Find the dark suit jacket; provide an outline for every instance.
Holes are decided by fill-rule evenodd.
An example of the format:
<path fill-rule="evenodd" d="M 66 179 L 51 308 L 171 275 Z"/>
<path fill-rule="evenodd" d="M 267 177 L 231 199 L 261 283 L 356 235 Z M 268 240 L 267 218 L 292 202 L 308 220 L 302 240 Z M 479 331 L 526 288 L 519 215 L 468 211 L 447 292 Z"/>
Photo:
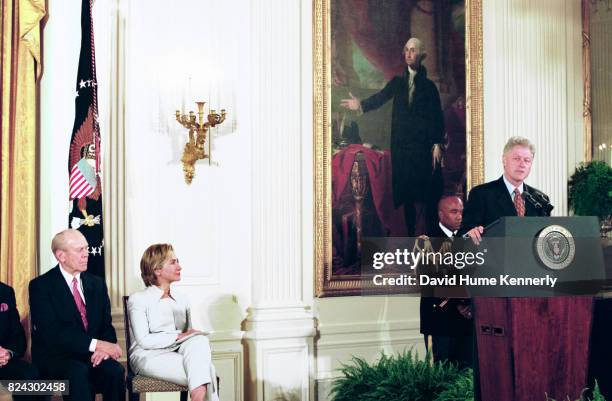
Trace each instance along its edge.
<path fill-rule="evenodd" d="M 514 204 L 502 177 L 498 179 L 475 187 L 470 192 L 463 214 L 462 225 L 458 234 L 461 235 L 473 228 L 477 226 L 486 226 L 501 217 L 506 216 L 517 216 L 516 210 Z M 525 204 L 525 216 L 544 216 L 544 213 L 526 201 Z M 541 192 L 536 189 L 524 183 L 524 190 L 530 193 Z"/>
<path fill-rule="evenodd" d="M 432 146 L 437 143 L 442 143 L 444 135 L 444 121 L 439 94 L 436 86 L 427 76 L 426 68 L 421 65 L 414 78 L 414 90 L 412 102 L 409 102 L 408 87 L 409 78 L 407 67 L 404 71 L 403 75 L 392 78 L 381 91 L 360 102 L 364 113 L 377 109 L 393 98 L 390 146 L 392 163 L 392 190 L 395 207 L 407 202 L 420 201 L 424 200 L 431 182 L 432 168 Z"/>
<path fill-rule="evenodd" d="M 91 275 L 86 272 L 81 273 L 89 329 L 85 331 L 71 291 L 60 271 L 59 265 L 53 269 L 31 281 L 29 287 L 32 328 L 32 355 L 35 363 L 42 365 L 64 359 L 90 359 L 89 346 L 93 338 L 116 343 L 117 341 L 115 330 L 112 325 L 110 302 L 105 282 L 101 278 Z"/>
<path fill-rule="evenodd" d="M 457 309 L 457 305 L 462 304 L 469 304 L 469 300 L 461 298 L 448 298 L 445 305 L 440 306 L 442 302 L 445 298 L 422 296 L 420 304 L 420 330 L 421 334 L 447 336 L 460 336 L 471 335 L 472 331 L 472 321 L 463 317 Z M 432 246 L 436 252 L 440 249 L 442 242 L 448 238 L 437 223 L 435 226 L 428 234 L 432 242 Z"/>
<path fill-rule="evenodd" d="M 14 357 L 19 358 L 24 354 L 26 347 L 26 339 L 24 329 L 20 322 L 19 314 L 16 305 L 16 300 L 14 291 L 10 286 L 0 283 L 0 346 L 14 352 Z"/>

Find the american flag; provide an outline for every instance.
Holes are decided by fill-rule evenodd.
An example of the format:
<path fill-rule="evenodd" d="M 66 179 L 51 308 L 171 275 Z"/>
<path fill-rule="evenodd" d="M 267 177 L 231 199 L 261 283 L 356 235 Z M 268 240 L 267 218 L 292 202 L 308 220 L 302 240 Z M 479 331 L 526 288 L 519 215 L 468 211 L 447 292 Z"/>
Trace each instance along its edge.
<path fill-rule="evenodd" d="M 94 191 L 96 187 L 96 181 L 95 172 L 91 166 L 90 167 L 86 159 L 82 159 L 73 166 L 69 179 L 70 197 L 71 200 L 78 199 L 91 195 Z"/>
<path fill-rule="evenodd" d="M 69 215 L 69 226 L 80 231 L 87 239 L 90 253 L 88 261 L 88 271 L 104 278 L 104 253 L 101 182 L 100 149 L 100 129 L 98 121 L 97 86 L 92 13 L 92 9 L 94 0 L 82 0 L 81 21 L 81 45 L 75 91 L 75 119 L 70 143 L 68 164 L 69 184 L 69 197 L 72 206 Z"/>

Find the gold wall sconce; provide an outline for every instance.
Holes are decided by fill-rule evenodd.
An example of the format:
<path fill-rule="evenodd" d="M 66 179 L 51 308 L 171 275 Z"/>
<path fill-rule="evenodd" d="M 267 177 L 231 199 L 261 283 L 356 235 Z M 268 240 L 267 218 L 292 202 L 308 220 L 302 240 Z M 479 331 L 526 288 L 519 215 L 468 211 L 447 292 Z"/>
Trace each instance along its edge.
<path fill-rule="evenodd" d="M 182 114 L 180 110 L 176 110 L 176 119 L 181 125 L 189 130 L 189 137 L 184 149 L 183 155 L 181 159 L 186 183 L 191 184 L 195 174 L 195 161 L 208 158 L 211 165 L 212 137 L 211 139 L 210 129 L 225 121 L 226 115 L 225 109 L 221 109 L 219 114 L 214 110 L 210 110 L 206 120 L 204 120 L 204 108 L 205 102 L 196 102 L 198 109 L 197 122 L 195 113 L 191 110 L 188 114 Z M 207 133 L 209 134 L 207 142 Z M 208 148 L 206 153 L 205 147 Z"/>

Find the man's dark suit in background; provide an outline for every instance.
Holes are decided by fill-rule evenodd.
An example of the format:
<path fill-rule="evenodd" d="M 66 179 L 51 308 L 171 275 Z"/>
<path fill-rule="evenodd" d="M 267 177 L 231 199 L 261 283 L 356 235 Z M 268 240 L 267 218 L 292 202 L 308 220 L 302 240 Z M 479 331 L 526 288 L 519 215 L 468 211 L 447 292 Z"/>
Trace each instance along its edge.
<path fill-rule="evenodd" d="M 455 363 L 462 368 L 472 367 L 472 343 L 473 325 L 469 300 L 461 298 L 440 298 L 428 296 L 428 288 L 424 288 L 420 304 L 420 331 L 424 336 L 426 347 L 432 350 L 434 361 L 449 361 Z M 463 204 L 460 198 L 456 196 L 443 196 L 438 203 L 438 217 L 440 221 L 428 234 L 435 252 L 440 251 L 444 242 L 451 242 L 455 231 L 459 228 L 462 220 Z M 448 231 L 443 231 L 442 226 Z"/>
<path fill-rule="evenodd" d="M 78 401 L 89 399 L 87 395 L 93 391 L 89 383 L 92 379 L 95 389 L 101 391 L 103 386 L 114 384 L 103 382 L 119 375 L 123 381 L 123 369 L 117 361 L 109 358 L 95 368 L 91 367 L 89 346 L 93 338 L 114 343 L 118 342 L 112 325 L 110 304 L 105 283 L 98 277 L 85 273 L 81 274 L 86 302 L 87 316 L 89 325 L 87 332 L 83 327 L 80 316 L 69 288 L 59 271 L 60 267 L 56 267 L 30 282 L 30 301 L 32 324 L 32 355 L 34 361 L 45 377 L 70 380 L 71 399 Z"/>
<path fill-rule="evenodd" d="M 19 380 L 34 380 L 39 378 L 38 372 L 36 368 L 25 361 L 21 359 L 26 349 L 26 338 L 16 305 L 16 301 L 14 290 L 10 287 L 0 282 L 0 351 L 4 356 L 7 350 L 11 354 L 10 358 L 6 364 L 0 363 L 0 380 L 12 379 Z M 15 397 L 15 401 L 37 399 L 33 397 L 20 396 L 22 397 Z"/>
<path fill-rule="evenodd" d="M 469 308 L 469 300 L 461 298 L 450 298 L 422 297 L 420 304 L 420 315 L 421 319 L 420 328 L 421 333 L 425 336 L 426 346 L 428 346 L 428 336 L 432 336 L 431 343 L 434 361 L 447 361 L 455 363 L 461 368 L 472 368 L 473 324 L 472 320 L 461 314 L 459 308 Z M 441 244 L 439 239 L 447 236 L 440 228 L 429 233 L 435 251 L 439 250 Z"/>
<path fill-rule="evenodd" d="M 102 279 L 87 273 L 88 246 L 84 236 L 76 230 L 65 230 L 55 236 L 52 245 L 53 251 L 60 264 L 46 273 L 31 281 L 29 286 L 32 329 L 32 352 L 33 360 L 45 378 L 56 379 L 66 379 L 70 381 L 70 395 L 64 399 L 79 401 L 93 401 L 96 392 L 101 392 L 105 401 L 123 401 L 125 397 L 124 369 L 117 360 L 122 352 L 116 344 L 117 340 L 115 330 L 112 325 L 110 302 L 106 286 Z M 74 283 L 71 291 L 68 281 Z"/>

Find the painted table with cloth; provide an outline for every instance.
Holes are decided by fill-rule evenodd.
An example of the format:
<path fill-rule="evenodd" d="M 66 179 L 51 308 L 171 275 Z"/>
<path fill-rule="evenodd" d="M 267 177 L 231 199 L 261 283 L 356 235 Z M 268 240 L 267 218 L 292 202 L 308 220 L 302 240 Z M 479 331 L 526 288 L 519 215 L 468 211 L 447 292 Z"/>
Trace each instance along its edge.
<path fill-rule="evenodd" d="M 360 274 L 361 239 L 365 237 L 406 236 L 406 231 L 402 207 L 394 209 L 391 176 L 391 160 L 390 151 L 374 150 L 363 145 L 353 144 L 335 151 L 332 160 L 332 244 L 333 254 L 332 271 L 334 275 Z"/>

